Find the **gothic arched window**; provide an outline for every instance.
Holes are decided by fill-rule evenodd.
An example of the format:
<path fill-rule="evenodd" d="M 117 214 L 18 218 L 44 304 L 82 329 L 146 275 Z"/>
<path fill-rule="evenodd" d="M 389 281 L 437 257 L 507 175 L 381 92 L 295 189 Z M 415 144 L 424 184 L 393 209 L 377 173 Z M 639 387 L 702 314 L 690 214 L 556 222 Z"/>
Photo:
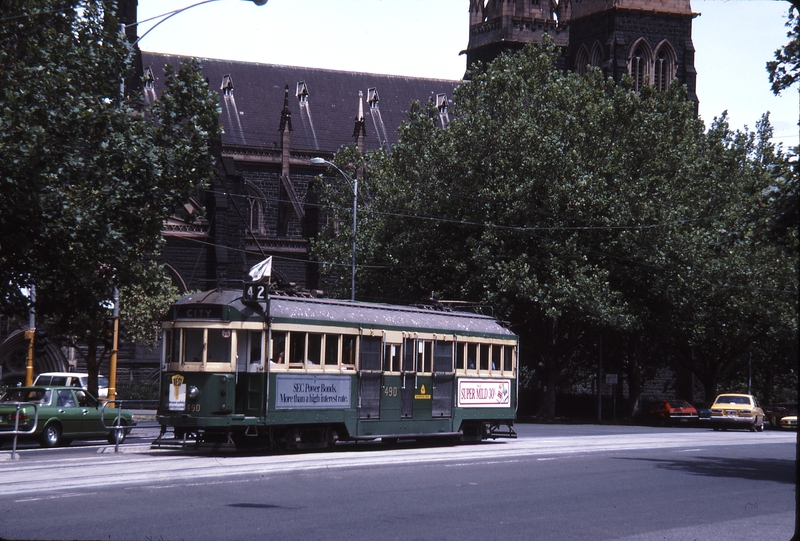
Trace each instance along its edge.
<path fill-rule="evenodd" d="M 674 51 L 668 42 L 664 42 L 659 47 L 655 55 L 654 70 L 654 86 L 659 91 L 666 91 L 675 75 L 675 56 Z"/>
<path fill-rule="evenodd" d="M 590 60 L 590 65 L 596 67 L 602 68 L 604 62 L 604 58 L 602 46 L 598 43 L 595 43 L 592 49 Z"/>
<path fill-rule="evenodd" d="M 646 85 L 650 83 L 650 70 L 651 58 L 649 48 L 644 40 L 641 40 L 634 45 L 629 62 L 629 74 L 632 78 L 634 83 L 634 90 L 639 91 Z"/>
<path fill-rule="evenodd" d="M 247 209 L 248 225 L 251 231 L 255 234 L 266 234 L 264 215 L 264 201 L 258 190 L 248 184 L 246 187 L 247 203 Z"/>
<path fill-rule="evenodd" d="M 590 63 L 588 54 L 585 46 L 581 46 L 577 54 L 575 64 L 575 70 L 578 74 L 583 75 L 586 73 L 586 68 Z"/>

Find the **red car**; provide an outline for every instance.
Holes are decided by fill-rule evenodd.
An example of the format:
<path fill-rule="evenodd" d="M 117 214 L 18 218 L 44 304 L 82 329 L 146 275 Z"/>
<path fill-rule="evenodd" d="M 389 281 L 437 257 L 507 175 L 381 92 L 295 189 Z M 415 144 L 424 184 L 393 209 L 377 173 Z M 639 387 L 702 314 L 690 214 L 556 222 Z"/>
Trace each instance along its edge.
<path fill-rule="evenodd" d="M 698 421 L 698 415 L 697 410 L 690 404 L 684 400 L 678 399 L 669 399 L 651 403 L 649 407 L 644 410 L 642 414 L 642 419 L 648 424 L 653 424 L 661 426 L 670 426 L 694 424 Z"/>

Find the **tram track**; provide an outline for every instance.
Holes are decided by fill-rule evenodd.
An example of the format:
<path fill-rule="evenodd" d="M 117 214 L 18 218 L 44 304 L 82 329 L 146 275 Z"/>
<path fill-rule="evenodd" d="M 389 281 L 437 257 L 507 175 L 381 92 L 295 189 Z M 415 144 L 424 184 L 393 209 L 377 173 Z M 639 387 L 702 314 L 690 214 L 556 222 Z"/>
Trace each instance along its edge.
<path fill-rule="evenodd" d="M 61 457 L 50 454 L 32 454 L 16 460 L 0 460 L 0 497 L 24 494 L 68 493 L 98 486 L 149 485 L 154 487 L 221 478 L 248 476 L 273 476 L 327 469 L 344 470 L 350 468 L 399 467 L 443 463 L 453 465 L 578 456 L 582 454 L 654 449 L 666 451 L 696 450 L 714 446 L 795 443 L 796 433 L 770 432 L 759 434 L 700 430 L 664 431 L 640 433 L 622 427 L 606 435 L 553 436 L 539 437 L 532 435 L 515 440 L 468 445 L 440 446 L 404 446 L 390 447 L 379 444 L 340 444 L 331 452 L 257 455 L 239 452 L 215 454 L 169 450 L 151 450 L 147 444 L 122 445 L 119 453 L 113 453 L 114 446 L 104 446 L 80 456 Z"/>

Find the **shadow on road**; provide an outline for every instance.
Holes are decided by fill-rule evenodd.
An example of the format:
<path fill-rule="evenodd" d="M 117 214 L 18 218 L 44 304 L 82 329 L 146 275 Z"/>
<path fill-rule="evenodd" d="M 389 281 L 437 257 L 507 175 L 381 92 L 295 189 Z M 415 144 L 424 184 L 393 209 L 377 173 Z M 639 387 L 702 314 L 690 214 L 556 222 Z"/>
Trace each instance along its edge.
<path fill-rule="evenodd" d="M 791 460 L 765 458 L 757 460 L 713 457 L 699 457 L 685 460 L 645 458 L 619 458 L 619 460 L 633 460 L 654 463 L 657 467 L 673 471 L 680 471 L 694 475 L 699 475 L 713 477 L 727 477 L 751 480 L 771 481 L 789 484 L 795 484 L 795 462 Z"/>

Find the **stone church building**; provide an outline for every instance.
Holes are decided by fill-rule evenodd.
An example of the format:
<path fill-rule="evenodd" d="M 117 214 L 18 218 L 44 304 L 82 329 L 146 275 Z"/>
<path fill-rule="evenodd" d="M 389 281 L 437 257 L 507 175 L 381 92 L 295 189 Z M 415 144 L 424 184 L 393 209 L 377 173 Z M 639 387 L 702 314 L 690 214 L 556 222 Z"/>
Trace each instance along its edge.
<path fill-rule="evenodd" d="M 203 72 L 219 95 L 223 130 L 217 178 L 212 189 L 201 194 L 167 222 L 164 233 L 168 241 L 163 260 L 178 286 L 185 290 L 219 287 L 240 287 L 247 269 L 270 254 L 278 278 L 308 288 L 319 288 L 317 265 L 308 260 L 308 240 L 317 232 L 321 215 L 313 188 L 313 179 L 327 168 L 309 163 L 312 157 L 330 159 L 342 146 L 355 144 L 363 151 L 395 144 L 397 130 L 413 100 L 434 102 L 439 110 L 438 126 L 446 127 L 454 90 L 462 82 L 207 59 L 202 59 Z M 690 99 L 695 99 L 694 50 L 691 37 L 692 12 L 689 0 L 578 0 L 555 2 L 551 0 L 474 0 L 464 1 L 470 12 L 470 37 L 465 52 L 468 66 L 477 61 L 488 62 L 502 52 L 521 49 L 526 43 L 540 42 L 547 33 L 564 49 L 565 67 L 583 73 L 588 65 L 597 66 L 616 80 L 629 73 L 637 87 L 648 83 L 664 90 L 675 78 L 688 87 Z M 159 91 L 165 63 L 177 64 L 179 58 L 143 51 L 142 60 L 146 98 L 153 99 Z M 190 222 L 184 218 L 204 208 L 204 217 Z"/>
<path fill-rule="evenodd" d="M 320 174 L 332 175 L 325 165 L 313 165 L 310 160 L 318 156 L 329 161 L 342 146 L 355 145 L 363 152 L 394 144 L 412 101 L 433 102 L 438 109 L 437 126 L 447 128 L 454 91 L 463 81 L 382 75 L 202 58 L 202 71 L 219 98 L 223 133 L 215 151 L 218 165 L 213 185 L 190 200 L 163 224 L 166 241 L 161 260 L 181 291 L 241 287 L 248 269 L 267 256 L 273 257 L 273 275 L 278 280 L 311 289 L 320 288 L 318 265 L 309 259 L 309 241 L 318 230 L 325 215 L 318 207 L 313 181 Z M 630 74 L 636 87 L 649 84 L 664 90 L 674 79 L 687 86 L 690 98 L 696 100 L 692 20 L 695 15 L 688 0 L 462 0 L 470 15 L 469 41 L 464 51 L 468 64 L 490 61 L 502 52 L 518 50 L 549 35 L 564 50 L 564 68 L 583 73 L 588 65 L 597 66 L 614 79 Z M 0 327 L 0 364 L 4 380 L 16 381 L 25 371 L 23 330 L 4 318 Z M 140 65 L 145 100 L 154 100 L 163 86 L 164 64 L 178 65 L 180 57 L 142 51 Z M 158 363 L 130 343 L 120 350 L 120 380 L 127 370 L 138 378 L 157 370 Z M 36 372 L 80 368 L 80 358 L 50 345 L 46 355 L 36 361 Z M 136 22 L 136 0 L 122 1 L 121 8 L 125 22 Z M 453 44 L 454 55 L 464 44 Z M 136 25 L 128 27 L 135 39 Z"/>

